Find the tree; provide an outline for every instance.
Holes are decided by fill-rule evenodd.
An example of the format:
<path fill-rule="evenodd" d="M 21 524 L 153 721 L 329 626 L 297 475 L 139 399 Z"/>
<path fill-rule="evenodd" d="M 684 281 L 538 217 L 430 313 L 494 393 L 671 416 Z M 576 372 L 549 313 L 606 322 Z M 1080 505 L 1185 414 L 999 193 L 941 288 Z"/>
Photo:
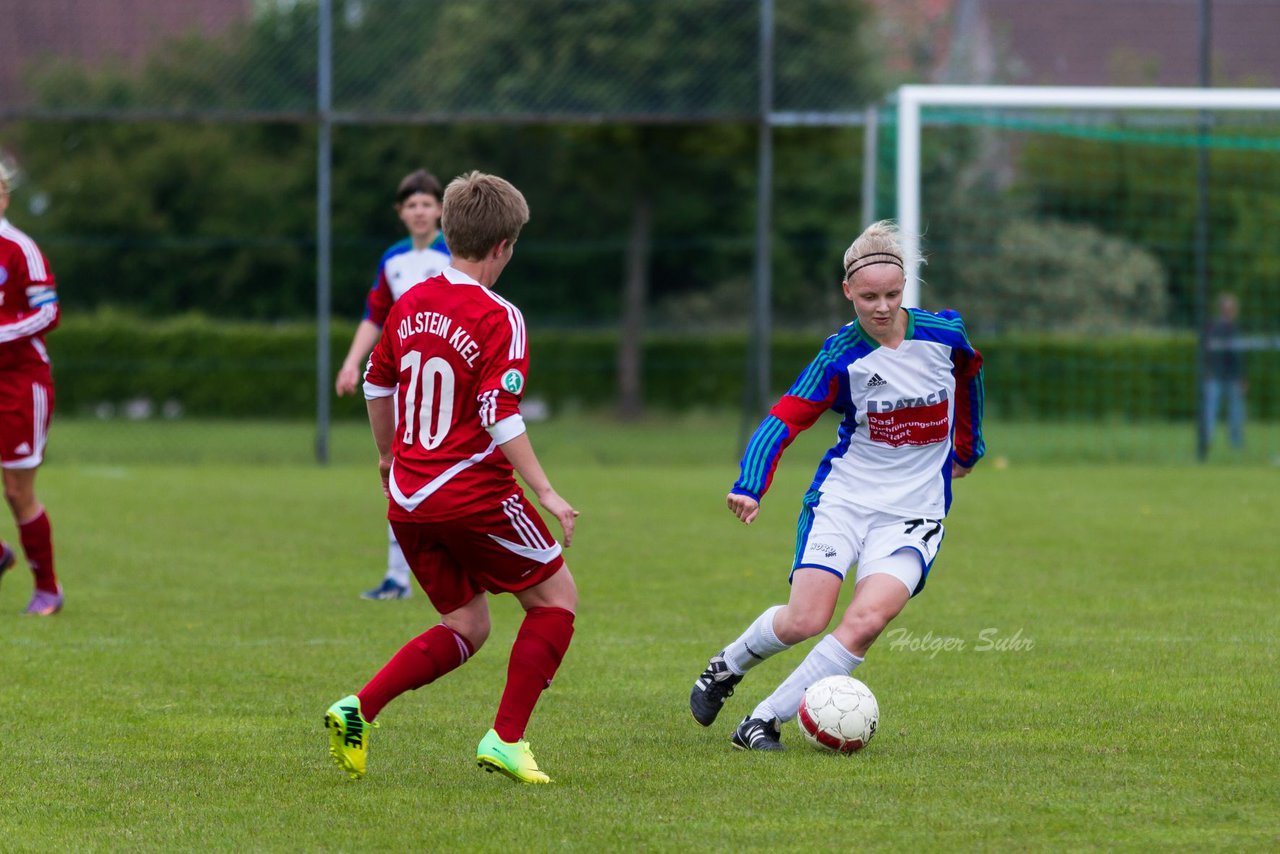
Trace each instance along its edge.
<path fill-rule="evenodd" d="M 958 291 L 964 294 L 964 314 L 967 326 L 978 334 L 1025 329 L 1097 332 L 1113 332 L 1163 327 L 1168 317 L 1168 298 L 1165 272 L 1155 255 L 1121 238 L 1112 237 L 1090 224 L 1020 220 L 1007 223 L 994 236 L 989 248 L 958 267 Z"/>
<path fill-rule="evenodd" d="M 753 14 L 712 15 L 708 10 L 756 11 L 758 4 L 656 0 L 642 7 L 626 2 L 569 3 L 573 14 L 549 14 L 552 5 L 563 11 L 564 3 L 533 2 L 503 8 L 502 26 L 494 26 L 487 4 L 455 4 L 446 8 L 435 44 L 420 61 L 434 68 L 432 103 L 447 111 L 541 112 L 579 114 L 741 118 L 735 132 L 711 127 L 687 127 L 675 134 L 650 127 L 604 128 L 584 132 L 608 143 L 611 163 L 583 174 L 607 184 L 578 189 L 594 196 L 630 199 L 631 211 L 623 287 L 618 386 L 620 412 L 631 417 L 641 410 L 642 345 L 654 253 L 650 244 L 660 206 L 654 197 L 675 184 L 683 193 L 686 207 L 690 188 L 710 189 L 725 211 L 724 182 L 692 177 L 688 184 L 676 184 L 693 163 L 707 167 L 712 153 L 727 143 L 741 156 L 744 130 L 759 108 L 759 19 Z M 777 86 L 779 102 L 797 110 L 860 106 L 873 90 L 867 41 L 859 35 L 868 13 L 862 0 L 813 0 L 782 5 L 777 19 Z"/>
<path fill-rule="evenodd" d="M 335 109 L 386 118 L 386 124 L 339 125 L 334 133 L 334 306 L 347 317 L 357 313 L 377 255 L 401 229 L 389 207 L 390 190 L 402 174 L 423 164 L 445 179 L 474 167 L 511 176 L 531 200 L 534 216 L 522 239 L 520 262 L 503 286 L 541 323 L 605 324 L 624 316 L 629 348 L 637 348 L 650 308 L 717 287 L 742 288 L 750 268 L 754 211 L 757 7 L 755 0 L 532 0 L 526 3 L 369 1 L 335 6 Z M 314 106 L 316 5 L 304 3 L 275 5 L 220 38 L 185 38 L 162 49 L 140 70 L 55 67 L 39 81 L 44 105 L 52 107 L 210 112 L 250 119 L 265 110 L 285 121 L 26 122 L 13 137 L 31 177 L 26 198 L 47 198 L 39 231 L 71 250 L 57 260 L 69 305 L 124 303 L 154 314 L 195 309 L 216 315 L 270 318 L 307 316 L 314 310 L 314 137 L 305 116 Z M 815 281 L 828 278 L 829 241 L 847 240 L 856 206 L 856 160 L 846 132 L 779 132 L 778 199 L 791 212 L 778 222 L 779 306 L 807 306 Z M 778 4 L 778 108 L 857 108 L 874 93 L 862 0 L 791 0 Z M 415 117 L 457 110 L 464 118 L 445 124 L 396 124 L 395 112 Z M 555 110 L 556 124 L 511 124 L 513 111 L 526 116 Z M 747 301 L 731 291 L 721 317 Z M 631 124 L 605 121 L 621 113 Z"/>

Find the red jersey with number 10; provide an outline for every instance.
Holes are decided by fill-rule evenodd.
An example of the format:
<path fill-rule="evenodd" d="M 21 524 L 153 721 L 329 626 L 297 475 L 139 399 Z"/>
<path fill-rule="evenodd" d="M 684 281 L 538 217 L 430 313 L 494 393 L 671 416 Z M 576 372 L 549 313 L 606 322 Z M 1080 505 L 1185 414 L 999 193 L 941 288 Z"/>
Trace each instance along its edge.
<path fill-rule="evenodd" d="M 511 465 L 486 429 L 518 412 L 529 365 L 524 321 L 519 309 L 470 277 L 451 267 L 410 289 L 392 306 L 366 369 L 364 388 L 367 399 L 395 395 L 396 424 L 390 485 L 389 519 L 407 521 L 437 521 L 465 516 L 500 504 L 518 490 Z"/>

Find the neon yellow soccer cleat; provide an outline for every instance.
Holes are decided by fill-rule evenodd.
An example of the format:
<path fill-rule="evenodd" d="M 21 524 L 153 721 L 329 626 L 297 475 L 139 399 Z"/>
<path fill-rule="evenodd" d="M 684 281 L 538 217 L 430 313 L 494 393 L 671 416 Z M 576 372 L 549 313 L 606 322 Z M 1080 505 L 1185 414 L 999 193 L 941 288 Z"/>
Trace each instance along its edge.
<path fill-rule="evenodd" d="M 325 713 L 325 726 L 329 730 L 330 742 L 329 751 L 336 764 L 350 775 L 353 780 L 365 776 L 368 748 L 368 730 L 378 725 L 365 720 L 360 711 L 360 703 L 357 695 L 350 695 L 334 703 Z"/>
<path fill-rule="evenodd" d="M 504 742 L 498 735 L 492 728 L 481 741 L 477 749 L 477 765 L 488 772 L 497 771 L 518 782 L 534 784 L 545 784 L 551 782 L 550 778 L 539 769 L 528 743 L 523 740 L 513 743 Z"/>

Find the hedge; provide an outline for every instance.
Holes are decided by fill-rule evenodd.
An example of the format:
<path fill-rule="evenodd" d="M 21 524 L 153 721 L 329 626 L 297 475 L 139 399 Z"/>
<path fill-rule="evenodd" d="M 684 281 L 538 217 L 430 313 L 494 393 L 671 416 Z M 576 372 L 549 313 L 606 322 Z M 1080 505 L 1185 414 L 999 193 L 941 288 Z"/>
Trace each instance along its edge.
<path fill-rule="evenodd" d="M 69 318 L 48 338 L 55 369 L 58 410 L 64 414 L 87 414 L 105 405 L 118 408 L 131 400 L 149 400 L 157 411 L 167 403 L 191 416 L 305 418 L 315 414 L 315 329 L 312 325 L 214 322 L 201 317 L 178 317 L 155 323 L 106 311 L 90 317 Z M 1195 339 L 1187 333 L 1120 337 L 1008 335 L 979 342 L 987 364 L 987 411 L 993 415 L 1021 419 L 1190 418 L 1195 410 Z M 745 372 L 745 334 L 716 334 L 698 336 L 654 334 L 646 338 L 645 369 L 646 403 L 660 409 L 740 407 Z M 607 407 L 613 403 L 617 338 L 612 331 L 533 331 L 531 374 L 527 395 L 544 399 L 554 412 L 567 407 Z M 1249 354 L 1250 412 L 1255 417 L 1274 418 L 1279 411 L 1280 352 L 1266 351 Z M 775 336 L 772 359 L 774 389 L 783 391 L 817 351 L 819 335 L 781 332 Z M 334 371 L 344 356 L 354 327 L 343 324 L 332 329 L 331 350 Z M 362 417 L 364 401 L 358 398 L 333 399 L 334 417 Z"/>

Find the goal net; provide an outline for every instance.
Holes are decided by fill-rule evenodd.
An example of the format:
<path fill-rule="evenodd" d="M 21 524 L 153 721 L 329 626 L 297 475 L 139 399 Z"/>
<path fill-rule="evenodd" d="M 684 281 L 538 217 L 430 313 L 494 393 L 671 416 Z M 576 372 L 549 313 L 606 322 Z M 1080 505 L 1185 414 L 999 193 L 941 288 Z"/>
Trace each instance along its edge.
<path fill-rule="evenodd" d="M 918 235 L 926 263 L 908 278 L 907 299 L 926 308 L 956 307 L 988 359 L 988 415 L 996 422 L 1030 422 L 1049 447 L 1037 447 L 1036 454 L 1153 461 L 1196 459 L 1279 462 L 1280 380 L 1280 90 L 909 86 L 899 89 L 895 140 L 880 147 L 896 157 L 896 214 L 909 240 Z M 1243 435 L 1232 435 L 1232 402 L 1243 408 Z"/>

